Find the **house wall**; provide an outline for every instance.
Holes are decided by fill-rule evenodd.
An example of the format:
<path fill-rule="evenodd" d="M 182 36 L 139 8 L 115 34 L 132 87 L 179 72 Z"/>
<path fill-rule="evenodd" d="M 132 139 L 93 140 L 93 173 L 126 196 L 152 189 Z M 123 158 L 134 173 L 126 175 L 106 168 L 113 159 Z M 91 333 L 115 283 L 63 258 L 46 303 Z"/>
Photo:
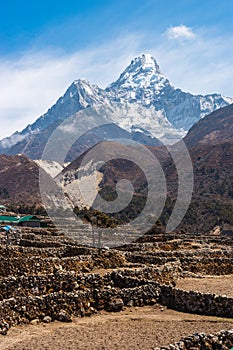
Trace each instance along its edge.
<path fill-rule="evenodd" d="M 25 227 L 40 227 L 40 222 L 30 221 L 26 221 L 28 222 L 22 222 L 18 225 L 20 226 Z"/>

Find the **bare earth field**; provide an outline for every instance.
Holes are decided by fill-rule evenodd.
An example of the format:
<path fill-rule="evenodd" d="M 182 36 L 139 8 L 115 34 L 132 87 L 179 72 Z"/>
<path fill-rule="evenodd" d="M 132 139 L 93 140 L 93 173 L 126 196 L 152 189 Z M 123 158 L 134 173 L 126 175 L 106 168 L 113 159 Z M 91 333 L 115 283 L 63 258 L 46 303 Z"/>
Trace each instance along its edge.
<path fill-rule="evenodd" d="M 193 290 L 205 293 L 212 293 L 218 295 L 225 295 L 229 297 L 233 297 L 233 275 L 226 275 L 222 276 L 205 276 L 205 278 L 186 278 L 178 280 L 176 286 L 178 288 L 190 291 Z"/>
<path fill-rule="evenodd" d="M 115 349 L 124 350 L 128 349 L 137 350 L 141 349 L 146 350 L 152 349 L 157 346 L 166 345 L 179 340 L 183 337 L 196 332 L 214 333 L 224 329 L 233 329 L 233 320 L 204 316 L 187 314 L 165 309 L 162 312 L 159 306 L 152 306 L 154 307 L 129 308 L 117 314 L 102 312 L 100 314 L 87 318 L 74 318 L 72 323 L 67 324 L 56 322 L 45 324 L 22 326 L 10 329 L 7 337 L 0 337 L 0 346 L 1 350 L 83 350 L 110 350 Z"/>

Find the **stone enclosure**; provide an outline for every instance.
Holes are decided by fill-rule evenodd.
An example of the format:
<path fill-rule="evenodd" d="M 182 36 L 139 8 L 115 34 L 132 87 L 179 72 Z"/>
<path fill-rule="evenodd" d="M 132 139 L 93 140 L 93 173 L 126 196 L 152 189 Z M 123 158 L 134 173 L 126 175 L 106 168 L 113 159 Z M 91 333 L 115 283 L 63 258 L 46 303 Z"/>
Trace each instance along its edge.
<path fill-rule="evenodd" d="M 233 297 L 183 290 L 176 288 L 176 281 L 185 277 L 197 277 L 202 278 L 206 275 L 224 275 L 233 273 L 233 266 L 232 243 L 231 238 L 226 236 L 222 237 L 206 235 L 195 236 L 182 234 L 161 234 L 144 236 L 137 242 L 114 249 L 103 249 L 99 252 L 95 249 L 82 246 L 65 236 L 60 235 L 54 228 L 38 229 L 23 228 L 17 240 L 13 237 L 10 242 L 6 242 L 5 237 L 1 236 L 0 259 L 0 334 L 6 335 L 10 327 L 27 323 L 59 321 L 70 322 L 73 316 L 81 317 L 90 316 L 100 310 L 105 310 L 111 312 L 117 312 L 127 307 L 150 305 L 158 304 L 178 311 L 229 318 L 233 318 Z M 227 349 L 233 346 L 233 337 L 232 332 L 226 331 L 215 335 L 196 334 L 164 349 Z"/>

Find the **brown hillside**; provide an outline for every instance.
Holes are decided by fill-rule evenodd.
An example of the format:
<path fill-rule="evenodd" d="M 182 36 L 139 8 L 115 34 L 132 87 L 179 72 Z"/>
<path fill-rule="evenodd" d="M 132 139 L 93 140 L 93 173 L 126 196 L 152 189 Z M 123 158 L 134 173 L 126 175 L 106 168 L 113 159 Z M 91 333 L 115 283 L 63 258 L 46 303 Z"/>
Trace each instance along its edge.
<path fill-rule="evenodd" d="M 41 202 L 39 194 L 39 169 L 37 165 L 26 157 L 22 155 L 10 156 L 4 155 L 0 155 L 0 197 L 1 203 L 8 204 L 17 205 L 21 204 L 36 205 L 40 205 Z"/>
<path fill-rule="evenodd" d="M 188 133 L 184 139 L 185 142 L 188 147 L 193 147 L 199 144 L 214 144 L 233 141 L 233 104 L 215 111 L 199 121 L 190 129 Z"/>

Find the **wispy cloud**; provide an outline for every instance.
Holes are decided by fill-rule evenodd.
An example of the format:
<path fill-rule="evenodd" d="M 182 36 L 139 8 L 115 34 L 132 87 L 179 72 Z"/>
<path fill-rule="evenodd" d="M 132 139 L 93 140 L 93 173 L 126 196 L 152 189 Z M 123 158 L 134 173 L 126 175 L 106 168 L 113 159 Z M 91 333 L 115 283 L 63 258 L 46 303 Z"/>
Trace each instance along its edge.
<path fill-rule="evenodd" d="M 90 80 L 92 84 L 97 84 L 103 87 L 110 83 L 112 79 L 116 79 L 121 71 L 125 66 L 125 62 L 130 61 L 138 52 L 138 37 L 130 35 L 97 48 L 93 47 L 85 50 L 75 52 L 71 54 L 65 54 L 57 51 L 33 52 L 27 52 L 23 56 L 10 59 L 0 59 L 0 120 L 4 128 L 1 128 L 0 134 L 0 138 L 5 137 L 14 131 L 23 129 L 27 124 L 35 121 L 35 119 L 47 111 L 65 91 L 72 82 L 76 79 L 84 77 Z"/>
<path fill-rule="evenodd" d="M 192 29 L 193 28 L 188 27 L 184 25 L 180 25 L 178 26 L 174 26 L 167 29 L 166 34 L 169 39 L 182 40 L 193 40 L 196 36 Z"/>

